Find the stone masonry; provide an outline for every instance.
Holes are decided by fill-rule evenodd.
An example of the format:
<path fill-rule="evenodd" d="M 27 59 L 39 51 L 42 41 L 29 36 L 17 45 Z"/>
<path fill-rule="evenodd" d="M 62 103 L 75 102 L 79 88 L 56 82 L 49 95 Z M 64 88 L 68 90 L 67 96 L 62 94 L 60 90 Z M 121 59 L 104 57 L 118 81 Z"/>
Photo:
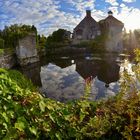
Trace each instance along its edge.
<path fill-rule="evenodd" d="M 16 52 L 18 60 L 20 65 L 26 65 L 31 63 L 35 63 L 35 62 L 39 61 L 39 57 L 37 53 L 36 44 L 36 37 L 35 33 L 31 33 L 29 34 L 22 39 L 19 40 L 19 44 L 16 48 Z"/>

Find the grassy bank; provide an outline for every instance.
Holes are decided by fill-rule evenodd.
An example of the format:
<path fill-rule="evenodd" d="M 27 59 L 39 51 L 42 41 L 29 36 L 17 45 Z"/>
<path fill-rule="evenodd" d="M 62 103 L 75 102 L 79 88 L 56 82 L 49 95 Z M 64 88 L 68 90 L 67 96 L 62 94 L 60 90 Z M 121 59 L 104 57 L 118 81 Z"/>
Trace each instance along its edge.
<path fill-rule="evenodd" d="M 123 74 L 120 92 L 117 96 L 109 99 L 105 101 L 100 101 L 94 102 L 83 99 L 65 104 L 46 98 L 42 97 L 38 92 L 38 91 L 29 80 L 25 78 L 22 74 L 16 71 L 10 70 L 0 69 L 0 134 L 0 139 L 8 140 L 13 139 L 17 140 L 22 139 L 50 139 L 54 140 L 69 139 L 107 139 L 115 140 L 122 139 L 140 139 L 140 91 L 136 87 L 137 83 L 133 77 L 126 72 Z M 137 66 L 134 67 L 134 69 L 137 79 L 140 79 L 140 71 L 139 73 L 140 65 L 138 61 L 137 62 Z M 137 52 L 137 60 L 139 60 L 140 56 L 140 52 Z"/>

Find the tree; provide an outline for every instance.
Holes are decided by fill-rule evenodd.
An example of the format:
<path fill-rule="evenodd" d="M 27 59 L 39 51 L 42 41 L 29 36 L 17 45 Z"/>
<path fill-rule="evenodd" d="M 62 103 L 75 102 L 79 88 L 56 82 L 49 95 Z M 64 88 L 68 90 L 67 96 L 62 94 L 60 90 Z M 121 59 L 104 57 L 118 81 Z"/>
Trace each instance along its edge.
<path fill-rule="evenodd" d="M 4 41 L 1 37 L 0 39 L 0 49 L 3 48 L 4 48 Z"/>
<path fill-rule="evenodd" d="M 47 46 L 52 47 L 64 46 L 66 46 L 64 45 L 69 43 L 69 39 L 68 34 L 67 36 L 68 31 L 64 29 L 58 29 L 58 30 L 53 32 L 52 35 L 48 36 L 46 43 L 47 43 Z"/>
<path fill-rule="evenodd" d="M 17 45 L 19 39 L 22 38 L 28 34 L 32 32 L 36 33 L 37 35 L 37 30 L 35 26 L 33 25 L 34 26 L 26 25 L 21 25 L 15 24 L 8 27 L 6 25 L 3 31 L 0 31 L 0 39 L 1 37 L 3 41 L 4 39 L 4 48 L 15 48 Z"/>
<path fill-rule="evenodd" d="M 46 46 L 46 43 L 47 39 L 43 34 L 42 36 L 38 35 L 37 38 L 39 47 L 41 47 L 41 48 Z"/>

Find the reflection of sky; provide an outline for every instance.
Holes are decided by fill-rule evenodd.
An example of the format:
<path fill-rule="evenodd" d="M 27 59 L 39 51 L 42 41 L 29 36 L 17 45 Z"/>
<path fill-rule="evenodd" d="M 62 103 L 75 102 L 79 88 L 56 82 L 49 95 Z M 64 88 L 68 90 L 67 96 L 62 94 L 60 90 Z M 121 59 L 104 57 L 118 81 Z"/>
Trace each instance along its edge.
<path fill-rule="evenodd" d="M 98 89 L 98 93 L 96 97 L 96 99 L 99 99 L 103 97 L 105 98 L 111 96 L 113 96 L 118 92 L 119 86 L 118 82 L 116 82 L 110 83 L 108 88 L 105 87 L 105 83 L 97 79 L 96 78 L 95 87 L 99 88 Z"/>
<path fill-rule="evenodd" d="M 42 90 L 45 94 L 48 97 L 56 99 L 60 101 L 64 101 L 81 98 L 84 94 L 85 86 L 85 81 L 76 71 L 76 65 L 74 64 L 68 67 L 64 68 L 63 69 L 55 65 L 50 63 L 51 64 L 41 67 L 41 73 L 40 73 L 42 85 Z M 101 97 L 105 97 L 105 98 L 109 96 L 115 95 L 115 94 L 118 90 L 117 91 L 118 87 L 119 87 L 117 82 L 111 83 L 110 84 L 109 88 L 107 88 L 105 87 L 105 83 L 98 80 L 96 76 L 92 81 L 91 86 L 92 84 L 91 89 L 90 99 L 94 100 L 95 99 L 100 99 Z"/>

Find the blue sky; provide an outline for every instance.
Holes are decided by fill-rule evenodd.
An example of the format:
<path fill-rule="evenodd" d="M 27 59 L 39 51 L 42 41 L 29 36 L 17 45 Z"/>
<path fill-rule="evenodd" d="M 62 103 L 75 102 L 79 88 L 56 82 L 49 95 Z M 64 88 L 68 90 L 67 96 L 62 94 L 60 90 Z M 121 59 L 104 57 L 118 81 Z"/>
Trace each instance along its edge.
<path fill-rule="evenodd" d="M 37 28 L 40 34 L 45 34 L 46 36 L 50 34 L 59 28 L 63 28 L 72 31 L 75 26 L 84 18 L 85 14 L 85 10 L 88 9 L 92 11 L 92 17 L 97 21 L 104 19 L 107 15 L 108 10 L 112 10 L 114 14 L 114 16 L 123 22 L 124 22 L 125 26 L 127 29 L 131 29 L 140 28 L 140 0 L 0 0 L 0 29 L 3 29 L 5 25 L 6 26 L 17 23 L 18 24 L 26 24 L 35 25 Z"/>

